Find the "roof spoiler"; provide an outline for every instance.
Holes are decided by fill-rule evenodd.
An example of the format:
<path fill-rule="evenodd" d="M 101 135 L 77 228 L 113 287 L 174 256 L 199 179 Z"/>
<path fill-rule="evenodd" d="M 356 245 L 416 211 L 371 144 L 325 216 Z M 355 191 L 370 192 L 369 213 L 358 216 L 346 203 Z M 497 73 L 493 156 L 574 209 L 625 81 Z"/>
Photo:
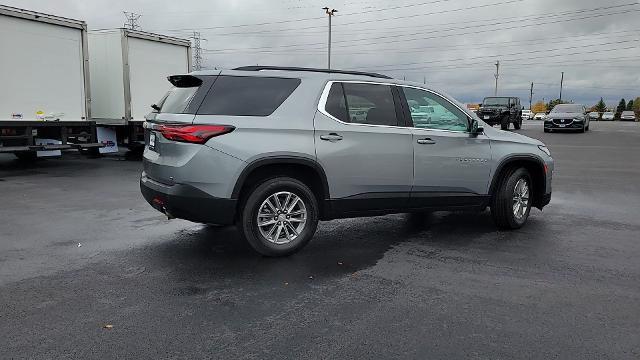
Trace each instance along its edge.
<path fill-rule="evenodd" d="M 176 87 L 181 88 L 198 87 L 202 85 L 202 79 L 198 77 L 191 75 L 172 75 L 167 78 L 171 84 Z"/>

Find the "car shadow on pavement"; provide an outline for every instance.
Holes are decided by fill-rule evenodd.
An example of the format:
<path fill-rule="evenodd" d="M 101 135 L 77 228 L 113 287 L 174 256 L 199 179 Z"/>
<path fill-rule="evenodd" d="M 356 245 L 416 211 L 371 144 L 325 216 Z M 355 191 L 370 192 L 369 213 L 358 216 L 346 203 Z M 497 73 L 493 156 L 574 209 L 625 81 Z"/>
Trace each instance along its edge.
<path fill-rule="evenodd" d="M 336 220 L 321 223 L 315 236 L 307 246 L 297 253 L 284 258 L 270 258 L 257 255 L 241 237 L 235 227 L 202 226 L 194 229 L 181 231 L 168 241 L 153 246 L 152 261 L 162 268 L 171 268 L 174 276 L 191 279 L 196 282 L 206 282 L 214 278 L 230 280 L 251 278 L 264 282 L 277 284 L 299 281 L 318 280 L 345 276 L 375 265 L 389 249 L 399 244 L 410 242 L 429 246 L 468 247 L 486 240 L 488 234 L 499 234 L 488 213 L 444 212 L 429 214 L 403 214 L 369 218 Z"/>

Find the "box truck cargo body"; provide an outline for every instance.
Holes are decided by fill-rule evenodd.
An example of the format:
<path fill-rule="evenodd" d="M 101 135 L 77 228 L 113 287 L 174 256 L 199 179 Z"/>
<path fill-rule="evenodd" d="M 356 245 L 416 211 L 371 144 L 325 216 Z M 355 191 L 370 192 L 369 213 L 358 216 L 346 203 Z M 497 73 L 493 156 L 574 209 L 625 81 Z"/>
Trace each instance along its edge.
<path fill-rule="evenodd" d="M 0 119 L 31 120 L 41 120 L 45 118 L 65 120 L 86 120 L 89 116 L 89 97 L 88 56 L 86 44 L 87 38 L 86 24 L 82 21 L 63 18 L 8 7 L 0 5 L 0 47 L 2 54 L 0 61 L 0 77 L 4 85 L 0 88 Z"/>
<path fill-rule="evenodd" d="M 159 101 L 171 86 L 166 77 L 171 75 L 189 72 L 191 55 L 190 41 L 161 35 L 125 29 L 116 29 L 112 30 L 90 30 L 88 39 L 91 64 L 92 117 L 100 124 L 117 125 L 124 125 L 130 122 L 143 122 L 145 117 L 151 110 L 151 105 Z"/>
<path fill-rule="evenodd" d="M 0 78 L 2 82 L 0 89 L 0 152 L 12 152 L 27 156 L 35 156 L 36 152 L 51 148 L 55 150 L 95 146 L 95 123 L 87 121 L 90 117 L 90 88 L 86 22 L 0 5 L 0 48 L 2 52 L 0 59 Z"/>

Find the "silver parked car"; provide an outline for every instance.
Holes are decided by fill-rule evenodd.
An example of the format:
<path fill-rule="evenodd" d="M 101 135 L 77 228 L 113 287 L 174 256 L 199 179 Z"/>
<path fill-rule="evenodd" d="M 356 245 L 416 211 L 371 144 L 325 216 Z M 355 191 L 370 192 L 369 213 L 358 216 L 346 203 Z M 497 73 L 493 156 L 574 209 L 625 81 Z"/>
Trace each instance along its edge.
<path fill-rule="evenodd" d="M 636 116 L 634 111 L 623 111 L 620 116 L 620 120 L 627 121 L 636 121 Z"/>
<path fill-rule="evenodd" d="M 548 149 L 540 141 L 487 126 L 461 104 L 442 92 L 424 85 L 397 80 L 379 74 L 300 68 L 244 67 L 227 71 L 204 71 L 169 77 L 174 87 L 154 108 L 160 109 L 149 115 L 146 123 L 144 167 L 140 182 L 142 194 L 151 205 L 168 216 L 204 223 L 237 225 L 241 234 L 257 252 L 269 256 L 283 256 L 299 250 L 312 238 L 319 220 L 419 211 L 491 208 L 494 221 L 500 228 L 515 229 L 524 225 L 532 207 L 541 209 L 550 202 L 553 160 Z"/>
<path fill-rule="evenodd" d="M 612 112 L 604 112 L 601 119 L 606 121 L 609 120 L 611 121 L 614 120 L 615 116 L 616 115 Z"/>

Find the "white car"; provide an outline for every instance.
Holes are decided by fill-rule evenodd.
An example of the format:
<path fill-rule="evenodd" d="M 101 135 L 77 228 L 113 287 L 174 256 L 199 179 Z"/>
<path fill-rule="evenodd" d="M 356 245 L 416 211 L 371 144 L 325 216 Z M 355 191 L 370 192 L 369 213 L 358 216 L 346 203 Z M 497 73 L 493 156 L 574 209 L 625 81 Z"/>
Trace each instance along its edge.
<path fill-rule="evenodd" d="M 614 120 L 614 113 L 612 112 L 604 112 L 602 115 L 601 121 L 602 120 L 610 120 L 610 121 Z"/>
<path fill-rule="evenodd" d="M 634 111 L 624 111 L 621 113 L 620 120 L 631 121 L 636 121 L 636 117 Z"/>
<path fill-rule="evenodd" d="M 546 114 L 544 113 L 536 113 L 533 118 L 535 120 L 544 120 L 546 118 Z"/>
<path fill-rule="evenodd" d="M 521 116 L 523 120 L 527 120 L 531 119 L 532 115 L 533 115 L 531 111 L 532 110 L 528 110 L 524 109 L 526 110 L 522 110 L 522 114 Z"/>
<path fill-rule="evenodd" d="M 600 115 L 599 112 L 590 112 L 588 115 L 590 119 L 598 119 Z"/>

